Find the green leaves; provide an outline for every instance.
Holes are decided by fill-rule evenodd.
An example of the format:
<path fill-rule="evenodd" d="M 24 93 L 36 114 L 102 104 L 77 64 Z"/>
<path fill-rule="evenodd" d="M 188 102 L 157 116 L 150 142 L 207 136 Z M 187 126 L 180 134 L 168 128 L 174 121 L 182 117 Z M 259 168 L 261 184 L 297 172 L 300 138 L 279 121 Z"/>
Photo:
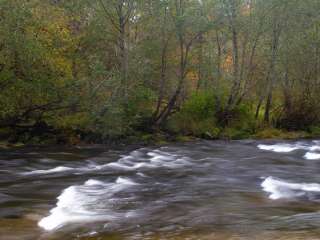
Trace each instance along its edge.
<path fill-rule="evenodd" d="M 320 3 L 315 0 L 302 1 L 256 0 L 151 0 L 81 0 L 59 1 L 37 0 L 1 0 L 0 5 L 0 125 L 12 126 L 31 125 L 37 122 L 45 122 L 53 127 L 93 133 L 102 138 L 120 138 L 141 131 L 150 130 L 152 121 L 158 128 L 159 118 L 169 119 L 180 131 L 201 136 L 218 136 L 217 111 L 225 111 L 233 114 L 226 135 L 241 135 L 245 132 L 252 132 L 253 118 L 256 109 L 258 122 L 267 102 L 267 95 L 272 96 L 270 105 L 272 122 L 295 122 L 292 118 L 298 119 L 300 109 L 319 109 L 320 74 Z M 312 125 L 320 124 L 320 117 L 316 114 L 310 114 Z M 299 105 L 296 111 L 291 105 Z M 270 67 L 272 56 L 274 66 Z"/>

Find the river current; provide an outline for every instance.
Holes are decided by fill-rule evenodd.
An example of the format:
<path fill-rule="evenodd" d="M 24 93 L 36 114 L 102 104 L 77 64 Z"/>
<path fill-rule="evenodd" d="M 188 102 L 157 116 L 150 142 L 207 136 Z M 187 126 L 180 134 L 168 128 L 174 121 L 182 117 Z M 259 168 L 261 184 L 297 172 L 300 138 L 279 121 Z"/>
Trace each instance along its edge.
<path fill-rule="evenodd" d="M 35 147 L 0 150 L 0 240 L 71 239 L 208 239 L 274 239 L 320 239 L 320 173 L 320 142 L 308 140 L 298 141 L 248 141 L 201 141 L 175 144 L 159 147 L 148 147 L 133 149 L 110 150 L 102 146 L 80 147 Z"/>

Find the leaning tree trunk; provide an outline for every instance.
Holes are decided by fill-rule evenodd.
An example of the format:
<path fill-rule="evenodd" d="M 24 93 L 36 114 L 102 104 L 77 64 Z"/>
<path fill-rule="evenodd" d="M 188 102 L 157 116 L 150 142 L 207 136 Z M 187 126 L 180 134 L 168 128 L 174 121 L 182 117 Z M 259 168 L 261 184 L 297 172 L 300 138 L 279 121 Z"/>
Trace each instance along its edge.
<path fill-rule="evenodd" d="M 179 97 L 183 87 L 186 75 L 186 71 L 187 61 L 189 49 L 187 46 L 185 50 L 184 44 L 184 40 L 180 37 L 180 59 L 179 76 L 179 80 L 177 88 L 166 107 L 164 108 L 156 120 L 155 125 L 158 126 L 162 125 L 167 119 L 171 113 Z"/>

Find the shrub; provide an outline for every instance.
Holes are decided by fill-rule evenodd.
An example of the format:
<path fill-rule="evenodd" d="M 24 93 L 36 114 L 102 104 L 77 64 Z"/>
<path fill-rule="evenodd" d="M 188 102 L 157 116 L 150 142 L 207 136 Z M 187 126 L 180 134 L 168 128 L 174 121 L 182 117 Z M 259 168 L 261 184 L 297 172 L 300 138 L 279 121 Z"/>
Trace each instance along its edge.
<path fill-rule="evenodd" d="M 305 100 L 296 100 L 290 110 L 288 109 L 285 110 L 276 122 L 276 127 L 285 129 L 290 131 L 295 130 L 293 131 L 300 130 L 307 130 L 311 127 L 317 125 L 320 121 L 319 108 L 319 104 Z"/>
<path fill-rule="evenodd" d="M 169 121 L 168 125 L 168 129 L 176 133 L 187 135 L 191 135 L 206 138 L 216 138 L 219 132 L 219 128 L 217 127 L 215 118 L 216 110 L 215 97 L 212 93 L 208 92 L 200 92 L 191 96 L 184 104 L 181 108 L 179 112 L 173 115 Z"/>
<path fill-rule="evenodd" d="M 125 114 L 126 114 L 126 118 L 130 121 L 128 123 L 133 129 L 146 131 L 148 127 L 150 127 L 149 123 L 151 119 L 153 112 L 154 103 L 156 98 L 156 94 L 150 89 L 142 86 L 139 86 L 134 90 L 129 99 Z"/>
<path fill-rule="evenodd" d="M 228 116 L 227 122 L 221 123 L 223 127 L 223 130 L 220 137 L 230 139 L 241 139 L 248 138 L 254 134 L 255 132 L 256 127 L 256 123 L 254 117 L 254 115 L 251 110 L 247 105 L 243 104 L 236 107 L 224 115 L 224 116 Z"/>
<path fill-rule="evenodd" d="M 310 136 L 305 132 L 301 131 L 296 131 L 292 132 L 284 130 L 272 128 L 266 128 L 259 131 L 255 134 L 255 138 L 262 139 L 292 139 L 305 138 Z"/>
<path fill-rule="evenodd" d="M 92 131 L 100 134 L 103 139 L 110 140 L 115 140 L 125 138 L 133 135 L 137 135 L 139 131 L 147 132 L 148 127 L 150 127 L 149 121 L 150 121 L 153 111 L 153 106 L 155 95 L 150 89 L 140 86 L 131 91 L 130 97 L 126 103 L 121 99 L 115 99 L 114 102 L 110 101 L 105 105 L 103 113 L 100 112 L 92 114 L 91 127 Z"/>
<path fill-rule="evenodd" d="M 320 137 L 320 127 L 318 126 L 311 126 L 310 128 L 309 126 L 308 132 L 309 132 L 311 137 Z"/>
<path fill-rule="evenodd" d="M 224 130 L 220 133 L 220 138 L 227 139 L 236 139 L 234 140 L 242 139 L 246 139 L 251 137 L 253 135 L 245 129 L 241 129 L 228 127 L 226 128 L 222 129 Z"/>

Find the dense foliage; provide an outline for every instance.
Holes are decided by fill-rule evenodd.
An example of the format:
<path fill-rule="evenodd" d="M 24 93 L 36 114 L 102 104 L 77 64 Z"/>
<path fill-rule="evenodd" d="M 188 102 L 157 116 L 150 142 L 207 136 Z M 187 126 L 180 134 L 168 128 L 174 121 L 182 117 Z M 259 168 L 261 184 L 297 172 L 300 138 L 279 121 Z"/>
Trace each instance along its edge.
<path fill-rule="evenodd" d="M 271 137 L 266 131 L 278 133 L 275 128 L 287 131 L 303 131 L 320 134 L 320 104 L 318 97 L 320 90 L 320 0 L 299 1 L 265 0 L 30 0 L 1 0 L 0 8 L 0 138 L 15 142 L 41 142 L 45 140 L 76 143 L 80 141 L 100 142 L 136 136 L 142 138 L 160 132 L 178 135 L 190 135 L 208 138 L 241 138 L 253 136 Z"/>

